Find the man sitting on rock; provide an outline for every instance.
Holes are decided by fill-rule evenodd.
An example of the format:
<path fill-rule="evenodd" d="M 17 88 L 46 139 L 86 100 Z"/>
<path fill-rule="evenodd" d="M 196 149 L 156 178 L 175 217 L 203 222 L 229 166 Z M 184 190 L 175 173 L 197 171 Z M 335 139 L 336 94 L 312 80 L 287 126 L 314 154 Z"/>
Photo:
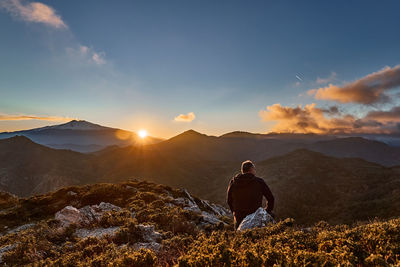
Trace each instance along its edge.
<path fill-rule="evenodd" d="M 272 212 L 274 205 L 274 198 L 269 188 L 263 179 L 255 176 L 256 174 L 256 170 L 254 164 L 249 160 L 242 162 L 241 169 L 241 173 L 236 175 L 230 182 L 227 192 L 227 202 L 234 217 L 234 222 L 235 230 L 237 229 L 242 221 L 246 216 L 255 212 L 260 207 L 262 207 L 263 196 L 268 200 L 266 211 L 273 216 Z"/>

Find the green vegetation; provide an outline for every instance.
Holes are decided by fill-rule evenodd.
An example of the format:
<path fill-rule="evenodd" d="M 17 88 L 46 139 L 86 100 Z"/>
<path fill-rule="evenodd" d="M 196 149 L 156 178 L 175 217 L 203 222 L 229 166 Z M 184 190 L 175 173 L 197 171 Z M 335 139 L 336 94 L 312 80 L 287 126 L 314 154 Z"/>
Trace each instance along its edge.
<path fill-rule="evenodd" d="M 330 266 L 343 265 L 384 266 L 400 264 L 400 219 L 362 223 L 351 226 L 345 225 L 330 225 L 324 221 L 306 228 L 295 223 L 293 219 L 286 219 L 268 227 L 240 232 L 233 232 L 231 218 L 219 218 L 228 223 L 200 227 L 200 214 L 174 204 L 177 198 L 185 198 L 185 192 L 165 186 L 146 182 L 132 181 L 119 184 L 98 184 L 64 188 L 55 192 L 26 199 L 17 199 L 7 194 L 0 194 L 0 226 L 3 234 L 0 238 L 0 250 L 11 245 L 9 250 L 2 253 L 2 261 L 10 266 L 36 264 L 42 266 L 164 266 L 270 266 L 274 265 L 289 266 Z M 82 238 L 76 235 L 77 225 L 72 225 L 66 228 L 59 228 L 59 222 L 54 219 L 54 213 L 69 204 L 78 208 L 88 205 L 97 204 L 102 201 L 121 206 L 122 210 L 108 213 L 88 228 L 96 228 L 119 227 L 115 235 Z M 140 225 L 153 225 L 161 237 L 159 250 L 140 249 L 134 245 L 143 241 Z M 34 226 L 17 232 L 7 232 L 7 230 L 27 223 L 35 223 Z M 194 197 L 195 201 L 202 210 L 207 210 L 198 198 Z"/>

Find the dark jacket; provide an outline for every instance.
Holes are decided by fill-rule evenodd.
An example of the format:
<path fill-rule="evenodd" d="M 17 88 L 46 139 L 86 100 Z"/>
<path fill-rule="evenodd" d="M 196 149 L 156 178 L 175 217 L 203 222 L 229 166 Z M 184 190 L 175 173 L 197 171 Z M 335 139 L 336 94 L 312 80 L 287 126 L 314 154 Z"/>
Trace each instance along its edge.
<path fill-rule="evenodd" d="M 265 182 L 262 178 L 257 177 L 250 173 L 236 175 L 230 182 L 227 192 L 227 202 L 235 218 L 235 227 L 237 227 L 244 218 L 248 215 L 255 212 L 259 207 L 262 207 L 262 203 L 263 195 L 268 200 L 266 211 L 270 213 L 272 212 L 274 205 L 274 198 L 269 188 Z"/>

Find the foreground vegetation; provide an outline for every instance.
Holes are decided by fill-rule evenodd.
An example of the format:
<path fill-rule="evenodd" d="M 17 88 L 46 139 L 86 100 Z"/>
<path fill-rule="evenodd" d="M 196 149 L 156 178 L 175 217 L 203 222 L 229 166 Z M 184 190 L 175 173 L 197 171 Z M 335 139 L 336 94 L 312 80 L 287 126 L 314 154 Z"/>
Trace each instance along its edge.
<path fill-rule="evenodd" d="M 8 246 L 12 248 L 2 254 L 2 262 L 10 266 L 20 265 L 59 266 L 189 266 L 266 266 L 281 265 L 285 266 L 314 265 L 328 266 L 345 265 L 379 266 L 400 265 L 400 219 L 377 221 L 350 226 L 344 225 L 332 225 L 322 222 L 306 228 L 298 226 L 292 219 L 286 219 L 268 227 L 240 232 L 233 232 L 230 218 L 222 217 L 219 224 L 202 226 L 200 214 L 172 204 L 178 198 L 186 197 L 183 191 L 160 185 L 144 182 L 132 181 L 119 184 L 98 184 L 89 186 L 64 188 L 56 192 L 27 199 L 17 199 L 5 194 L 0 194 L 1 200 L 0 225 L 2 232 L 0 239 L 0 250 Z M 102 201 L 109 202 L 124 208 L 120 211 L 111 212 L 89 228 L 119 227 L 116 234 L 98 238 L 94 237 L 80 238 L 75 233 L 77 226 L 73 225 L 66 228 L 59 228 L 59 222 L 54 219 L 54 213 L 67 205 L 72 205 L 78 208 L 88 205 L 97 204 Z M 152 224 L 161 235 L 161 248 L 156 250 L 139 249 L 134 245 L 143 241 L 138 224 Z M 7 230 L 28 223 L 35 223 L 32 227 L 16 232 Z M 195 202 L 205 210 L 198 198 L 194 198 Z"/>

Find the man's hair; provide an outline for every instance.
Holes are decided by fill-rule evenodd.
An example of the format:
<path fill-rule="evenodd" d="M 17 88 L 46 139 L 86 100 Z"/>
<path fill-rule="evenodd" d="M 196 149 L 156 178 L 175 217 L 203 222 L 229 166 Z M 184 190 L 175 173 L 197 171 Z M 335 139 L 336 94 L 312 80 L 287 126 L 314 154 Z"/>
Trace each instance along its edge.
<path fill-rule="evenodd" d="M 241 166 L 241 172 L 244 173 L 249 172 L 252 167 L 255 167 L 253 163 L 249 160 L 247 160 L 243 162 Z"/>

